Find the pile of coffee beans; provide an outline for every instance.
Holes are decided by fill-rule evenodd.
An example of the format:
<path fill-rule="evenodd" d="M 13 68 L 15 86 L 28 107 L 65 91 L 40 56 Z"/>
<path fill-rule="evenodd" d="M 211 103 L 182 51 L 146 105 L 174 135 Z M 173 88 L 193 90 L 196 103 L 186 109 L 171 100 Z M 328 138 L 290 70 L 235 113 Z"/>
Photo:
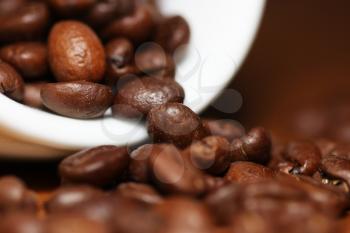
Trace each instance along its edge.
<path fill-rule="evenodd" d="M 102 117 L 108 108 L 112 107 L 113 116 L 132 118 L 144 118 L 152 108 L 167 103 L 182 103 L 185 95 L 183 89 L 175 80 L 175 62 L 173 58 L 176 50 L 189 42 L 190 30 L 188 23 L 180 16 L 163 16 L 152 0 L 78 0 L 0 0 L 0 92 L 14 100 L 32 107 L 50 111 L 70 118 L 89 119 Z"/>

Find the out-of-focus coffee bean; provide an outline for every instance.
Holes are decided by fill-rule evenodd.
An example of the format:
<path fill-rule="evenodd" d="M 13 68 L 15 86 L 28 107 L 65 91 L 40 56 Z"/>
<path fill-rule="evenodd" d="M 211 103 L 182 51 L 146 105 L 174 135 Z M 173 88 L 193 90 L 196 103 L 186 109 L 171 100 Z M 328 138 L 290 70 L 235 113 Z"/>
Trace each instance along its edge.
<path fill-rule="evenodd" d="M 49 0 L 48 2 L 53 9 L 55 13 L 62 17 L 76 17 L 87 11 L 94 6 L 94 4 L 98 2 L 97 0 Z"/>
<path fill-rule="evenodd" d="M 1 1 L 0 2 L 0 17 L 3 16 L 12 14 L 14 12 L 23 6 L 27 3 L 27 0 L 3 0 Z"/>
<path fill-rule="evenodd" d="M 212 192 L 218 189 L 223 187 L 223 186 L 227 185 L 228 182 L 223 178 L 221 177 L 217 177 L 209 175 L 206 175 L 205 177 L 205 181 L 208 191 L 208 192 Z"/>
<path fill-rule="evenodd" d="M 118 90 L 114 100 L 114 103 L 112 107 L 112 111 L 115 116 L 121 116 L 129 118 L 135 118 L 147 115 L 152 108 L 160 106 L 167 103 L 182 103 L 184 98 L 184 91 L 182 87 L 177 83 L 173 80 L 169 79 L 157 79 L 149 77 L 143 77 L 145 78 L 131 80 L 123 86 Z"/>
<path fill-rule="evenodd" d="M 22 78 L 13 67 L 8 64 L 4 62 L 0 61 L 0 93 L 1 93 L 8 97 L 17 101 L 22 101 L 24 93 L 24 82 Z"/>
<path fill-rule="evenodd" d="M 133 0 L 101 0 L 94 4 L 94 5 L 88 12 L 85 18 L 88 23 L 92 26 L 96 28 L 98 28 L 105 25 L 115 19 L 130 14 L 134 11 L 135 7 L 135 1 Z"/>
<path fill-rule="evenodd" d="M 0 213 L 8 211 L 22 211 L 35 212 L 38 206 L 36 197 L 33 193 L 28 190 L 26 186 L 22 181 L 15 177 L 9 176 L 0 178 Z"/>
<path fill-rule="evenodd" d="M 199 117 L 190 109 L 184 105 L 177 103 L 168 103 L 151 109 L 148 115 L 147 121 L 148 125 L 148 131 L 151 137 L 156 142 L 163 142 L 172 143 L 179 147 L 183 148 L 191 144 L 191 142 L 199 140 L 207 136 L 208 134 L 207 130 L 204 127 Z"/>
<path fill-rule="evenodd" d="M 0 224 L 0 233 L 46 233 L 44 229 L 44 225 L 43 222 L 38 219 L 35 214 L 23 213 L 18 212 L 14 212 L 12 213 L 8 213 L 1 217 Z"/>
<path fill-rule="evenodd" d="M 59 166 L 59 171 L 63 182 L 79 183 L 83 183 L 90 184 L 98 186 L 102 186 L 110 184 L 118 180 L 123 174 L 126 170 L 128 166 L 129 162 L 129 156 L 127 148 L 123 147 L 107 146 L 101 146 L 81 151 L 68 157 L 61 162 Z"/>
<path fill-rule="evenodd" d="M 162 217 L 163 221 L 162 227 L 160 232 L 169 233 L 184 233 L 182 232 L 191 233 L 199 232 L 206 233 L 213 232 L 213 226 L 214 228 L 213 220 L 210 215 L 207 208 L 202 204 L 194 200 L 183 198 L 176 197 L 174 198 L 170 198 L 165 201 L 159 205 L 155 207 L 155 211 Z"/>
<path fill-rule="evenodd" d="M 113 97 L 112 90 L 108 86 L 84 81 L 78 81 L 74 82 L 67 82 L 46 84 L 41 87 L 41 97 L 44 105 L 52 111 L 61 115 L 76 118 L 88 119 L 101 117 L 111 105 Z"/>
<path fill-rule="evenodd" d="M 138 42 L 146 41 L 150 36 L 152 32 L 155 25 L 152 13 L 150 7 L 145 4 L 138 4 L 135 10 L 132 14 L 122 17 L 111 22 L 103 29 L 100 34 L 104 38 L 111 39 L 117 37 L 125 37 L 129 39 L 135 43 L 140 43 Z"/>
<path fill-rule="evenodd" d="M 316 172 L 320 164 L 321 156 L 321 154 L 317 146 L 312 143 L 308 142 L 294 142 L 289 144 L 286 151 L 284 155 L 287 160 L 298 163 L 300 166 L 295 168 L 290 172 L 294 174 L 312 175 Z"/>
<path fill-rule="evenodd" d="M 344 158 L 333 156 L 327 156 L 322 159 L 321 166 L 321 171 L 332 177 L 339 178 L 337 179 L 344 180 L 348 185 L 349 187 L 350 183 L 350 160 Z"/>
<path fill-rule="evenodd" d="M 184 194 L 188 195 L 197 196 L 203 194 L 207 189 L 205 177 L 203 173 L 190 164 L 188 159 L 184 157 L 180 150 L 178 150 L 175 146 L 171 145 L 167 145 L 158 153 L 152 153 L 149 161 L 150 165 L 149 165 L 152 173 L 153 181 L 163 192 L 173 194 Z"/>
<path fill-rule="evenodd" d="M 270 159 L 271 145 L 271 140 L 268 134 L 264 128 L 258 127 L 260 128 L 255 128 L 249 131 L 247 135 L 241 138 L 233 140 L 232 145 L 232 151 L 233 161 L 238 161 L 245 160 L 263 164 L 267 163 Z"/>
<path fill-rule="evenodd" d="M 46 46 L 42 43 L 36 42 L 19 42 L 17 43 L 11 44 L 0 49 L 0 58 L 6 62 L 10 64 L 27 80 L 33 80 L 44 77 L 48 72 L 48 65 L 47 50 Z"/>
<path fill-rule="evenodd" d="M 178 48 L 183 45 L 188 43 L 190 38 L 190 28 L 188 24 L 184 18 L 180 16 L 174 16 L 166 19 L 158 25 L 158 28 L 156 29 L 155 40 L 158 43 L 167 51 L 170 53 L 172 53 Z"/>
<path fill-rule="evenodd" d="M 89 200 L 93 199 L 97 197 L 103 196 L 103 193 L 99 190 L 89 186 L 78 185 L 80 186 L 74 186 L 62 187 L 57 190 L 45 204 L 46 210 L 51 213 L 51 212 L 55 212 L 69 210 L 74 207 Z"/>
<path fill-rule="evenodd" d="M 257 164 L 249 162 L 236 162 L 231 164 L 229 171 L 225 174 L 225 179 L 231 182 L 241 183 L 243 184 L 250 183 L 259 182 L 263 180 L 272 179 L 275 177 L 275 172 L 270 168 Z"/>
<path fill-rule="evenodd" d="M 25 84 L 24 88 L 24 92 L 23 103 L 24 104 L 31 107 L 35 108 L 42 109 L 45 107 L 41 98 L 41 87 L 47 83 L 41 82 L 37 82 L 39 83 L 31 83 Z"/>
<path fill-rule="evenodd" d="M 12 42 L 15 40 L 22 40 L 20 41 L 37 38 L 40 38 L 45 31 L 49 21 L 49 12 L 47 7 L 45 3 L 37 2 L 33 2 L 24 5 L 13 12 L 10 13 L 11 16 L 7 15 L 0 16 L 0 42 Z"/>
<path fill-rule="evenodd" d="M 215 175 L 219 175 L 224 173 L 229 167 L 232 159 L 231 156 L 230 144 L 224 137 L 216 136 L 211 136 L 203 139 L 199 141 L 195 142 L 187 148 L 185 154 L 189 156 L 190 160 L 196 168 L 204 170 L 210 174 Z"/>
<path fill-rule="evenodd" d="M 144 184 L 130 182 L 128 183 L 123 183 L 118 186 L 116 190 L 116 194 L 120 195 L 126 198 L 130 198 L 133 199 L 150 204 L 158 204 L 162 202 L 163 198 L 158 194 L 156 190 L 154 190 L 151 186 Z"/>
<path fill-rule="evenodd" d="M 48 51 L 50 67 L 55 76 L 58 81 L 75 81 L 82 80 L 94 82 L 102 81 L 106 66 L 105 53 L 103 46 L 101 42 L 93 30 L 83 23 L 76 21 L 69 20 L 67 21 L 61 21 L 57 23 L 52 27 L 48 40 Z"/>
<path fill-rule="evenodd" d="M 220 136 L 225 137 L 228 141 L 232 142 L 233 140 L 244 136 L 244 128 L 237 123 L 234 122 L 230 120 L 216 120 L 206 119 L 202 122 L 204 122 L 204 126 L 207 128 L 211 135 L 216 136 Z"/>
<path fill-rule="evenodd" d="M 320 139 L 315 140 L 315 143 L 319 149 L 321 153 L 322 157 L 327 156 L 329 155 L 331 151 L 332 151 L 337 147 L 337 143 L 332 140 L 324 138 L 320 138 Z"/>

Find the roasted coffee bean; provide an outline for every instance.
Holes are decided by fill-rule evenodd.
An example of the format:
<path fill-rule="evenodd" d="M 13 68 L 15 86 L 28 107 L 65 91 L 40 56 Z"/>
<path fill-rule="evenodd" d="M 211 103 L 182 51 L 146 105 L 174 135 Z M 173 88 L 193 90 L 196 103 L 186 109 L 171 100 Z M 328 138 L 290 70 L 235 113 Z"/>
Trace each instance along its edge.
<path fill-rule="evenodd" d="M 75 118 L 87 119 L 101 117 L 111 105 L 113 97 L 112 90 L 108 86 L 84 81 L 78 81 L 76 82 L 67 82 L 47 84 L 43 85 L 41 89 L 41 97 L 45 106 L 54 112 L 64 116 Z"/>
<path fill-rule="evenodd" d="M 205 137 L 209 134 L 204 127 L 199 117 L 190 109 L 184 105 L 177 103 L 168 103 L 151 109 L 148 115 L 147 121 L 148 125 L 148 132 L 155 142 L 163 142 L 172 143 L 177 146 L 183 148 L 189 145 L 192 141 L 196 141 Z"/>
<path fill-rule="evenodd" d="M 162 202 L 163 198 L 158 194 L 156 190 L 154 190 L 151 186 L 144 184 L 130 182 L 128 183 L 123 183 L 118 186 L 116 190 L 116 194 L 120 195 L 126 198 L 130 198 L 133 199 L 150 204 L 158 204 Z"/>
<path fill-rule="evenodd" d="M 13 67 L 8 64 L 4 62 L 0 61 L 0 92 L 8 97 L 17 101 L 21 101 L 23 99 L 24 91 L 24 82 L 22 78 Z"/>
<path fill-rule="evenodd" d="M 159 205 L 155 207 L 155 211 L 162 217 L 163 223 L 160 232 L 169 233 L 181 233 L 185 232 L 192 233 L 199 232 L 204 233 L 208 233 L 213 232 L 213 226 L 214 228 L 213 220 L 210 215 L 207 208 L 202 204 L 194 200 L 183 198 L 176 197 L 174 198 L 170 198 L 165 201 Z"/>
<path fill-rule="evenodd" d="M 231 156 L 230 144 L 225 138 L 218 136 L 211 136 L 203 139 L 199 141 L 195 142 L 187 148 L 185 154 L 190 157 L 190 159 L 194 166 L 209 173 L 213 175 L 219 175 L 224 173 L 229 167 L 232 159 Z"/>
<path fill-rule="evenodd" d="M 44 229 L 44 225 L 43 222 L 38 219 L 35 214 L 22 213 L 18 212 L 13 212 L 15 213 L 9 213 L 3 216 L 2 217 L 0 221 L 0 233 L 46 233 Z"/>
<path fill-rule="evenodd" d="M 63 17 L 76 17 L 84 13 L 88 10 L 93 7 L 96 2 L 97 4 L 97 0 L 49 0 L 49 3 L 53 9 L 56 14 Z"/>
<path fill-rule="evenodd" d="M 19 42 L 17 43 L 11 44 L 0 49 L 0 58 L 6 62 L 10 64 L 27 80 L 34 80 L 39 78 L 43 78 L 48 72 L 48 65 L 47 50 L 46 45 L 38 42 Z"/>
<path fill-rule="evenodd" d="M 0 213 L 8 211 L 24 211 L 35 212 L 37 209 L 37 199 L 35 195 L 27 189 L 26 185 L 22 181 L 14 177 L 9 176 L 0 178 Z"/>
<path fill-rule="evenodd" d="M 171 79 L 175 77 L 175 64 L 173 58 L 166 54 L 163 48 L 158 45 L 154 43 L 149 42 L 144 44 L 139 47 L 135 54 L 135 63 L 138 69 L 145 74 L 152 77 L 167 78 L 171 78 Z"/>
<path fill-rule="evenodd" d="M 309 142 L 294 142 L 289 144 L 285 153 L 285 158 L 290 161 L 295 162 L 299 164 L 299 167 L 296 167 L 290 172 L 294 174 L 312 175 L 316 172 L 320 164 L 321 157 L 321 153 L 317 147 L 317 146 Z"/>
<path fill-rule="evenodd" d="M 12 42 L 15 40 L 22 40 L 20 41 L 36 38 L 40 38 L 45 31 L 49 21 L 49 12 L 45 3 L 37 2 L 33 2 L 24 5 L 16 10 L 9 14 L 12 16 L 6 15 L 0 16 L 0 42 Z"/>
<path fill-rule="evenodd" d="M 83 203 L 89 200 L 96 199 L 94 198 L 103 196 L 103 193 L 97 189 L 94 188 L 89 186 L 77 185 L 79 186 L 74 186 L 62 187 L 57 190 L 45 204 L 46 210 L 49 212 L 54 212 L 70 210 L 74 207 L 79 206 L 79 204 Z"/>
<path fill-rule="evenodd" d="M 249 162 L 236 162 L 231 164 L 229 171 L 225 174 L 225 179 L 231 182 L 240 183 L 244 184 L 249 183 L 259 182 L 264 180 L 273 179 L 275 176 L 275 172 L 271 169 L 267 167 L 257 164 Z"/>
<path fill-rule="evenodd" d="M 65 233 L 69 232 L 73 233 L 108 233 L 110 232 L 108 228 L 103 224 L 86 218 L 79 215 L 74 214 L 64 213 L 65 214 L 61 214 L 51 215 L 46 222 L 45 227 L 46 233 Z"/>
<path fill-rule="evenodd" d="M 86 21 L 91 25 L 96 28 L 103 26 L 115 19 L 132 13 L 134 11 L 135 7 L 135 1 L 133 0 L 100 0 L 89 10 L 86 16 Z"/>
<path fill-rule="evenodd" d="M 212 136 L 220 136 L 225 137 L 228 141 L 232 142 L 233 140 L 244 136 L 244 128 L 236 122 L 231 120 L 211 120 L 207 119 L 203 121 L 205 126 Z"/>
<path fill-rule="evenodd" d="M 319 149 L 321 153 L 322 157 L 330 155 L 331 152 L 337 148 L 337 143 L 332 140 L 324 138 L 319 139 L 315 140 L 315 143 Z"/>
<path fill-rule="evenodd" d="M 173 194 L 182 194 L 196 196 L 200 195 L 206 192 L 207 188 L 206 183 L 206 178 L 202 172 L 194 167 L 190 164 L 188 159 L 184 157 L 182 153 L 175 147 L 171 145 L 166 145 L 160 153 L 156 153 L 152 154 L 149 161 L 153 179 L 153 181 L 159 189 L 166 193 Z"/>
<path fill-rule="evenodd" d="M 207 191 L 210 192 L 214 191 L 226 185 L 227 185 L 228 182 L 223 178 L 221 177 L 217 177 L 209 175 L 206 175 L 205 178 L 205 182 L 207 187 Z"/>
<path fill-rule="evenodd" d="M 175 50 L 181 46 L 186 44 L 189 42 L 190 36 L 190 28 L 188 24 L 184 18 L 180 16 L 174 16 L 166 19 L 161 22 L 156 31 L 155 40 L 158 43 L 167 51 L 170 53 L 174 53 Z"/>
<path fill-rule="evenodd" d="M 94 82 L 102 81 L 106 65 L 104 48 L 96 34 L 86 25 L 78 21 L 62 21 L 55 24 L 51 30 L 48 41 L 48 50 L 50 66 L 57 80 L 61 82 L 64 81 L 75 81 L 82 80 Z"/>
<path fill-rule="evenodd" d="M 167 103 L 176 103 L 174 102 L 182 103 L 184 99 L 184 90 L 179 84 L 174 81 L 170 79 L 157 79 L 149 77 L 143 77 L 145 78 L 135 79 L 130 81 L 123 86 L 117 91 L 112 108 L 113 115 L 125 117 L 130 118 L 135 118 L 147 115 L 152 108 L 160 106 Z"/>
<path fill-rule="evenodd" d="M 24 89 L 24 94 L 23 101 L 22 103 L 26 105 L 34 108 L 43 109 L 44 107 L 43 100 L 42 102 L 41 95 L 41 87 L 45 85 L 47 83 L 41 82 L 37 82 L 39 83 L 31 83 L 25 84 Z"/>
<path fill-rule="evenodd" d="M 12 14 L 14 12 L 23 6 L 27 3 L 27 0 L 3 0 L 1 1 L 0 2 L 0 17 L 3 16 Z"/>
<path fill-rule="evenodd" d="M 101 32 L 102 37 L 110 39 L 117 37 L 124 37 L 129 39 L 135 43 L 140 43 L 138 42 L 146 41 L 150 36 L 154 28 L 155 24 L 151 10 L 151 8 L 145 4 L 138 4 L 135 10 L 132 14 L 122 17 L 111 22 L 104 28 Z"/>
<path fill-rule="evenodd" d="M 321 166 L 321 171 L 332 177 L 337 178 L 346 182 L 349 187 L 350 183 L 350 160 L 344 158 L 333 156 L 327 156 L 322 159 Z"/>
<path fill-rule="evenodd" d="M 63 182 L 80 183 L 85 183 L 94 185 L 98 186 L 102 186 L 110 184 L 120 179 L 123 174 L 126 170 L 128 166 L 129 162 L 129 157 L 128 153 L 127 148 L 123 147 L 107 146 L 101 146 L 81 151 L 68 157 L 61 162 L 59 166 L 59 171 Z"/>
<path fill-rule="evenodd" d="M 255 128 L 249 131 L 247 135 L 241 138 L 233 140 L 232 145 L 232 151 L 233 161 L 240 161 L 245 160 L 258 163 L 265 164 L 270 160 L 271 140 L 268 134 L 265 129 L 260 127 L 261 128 Z"/>

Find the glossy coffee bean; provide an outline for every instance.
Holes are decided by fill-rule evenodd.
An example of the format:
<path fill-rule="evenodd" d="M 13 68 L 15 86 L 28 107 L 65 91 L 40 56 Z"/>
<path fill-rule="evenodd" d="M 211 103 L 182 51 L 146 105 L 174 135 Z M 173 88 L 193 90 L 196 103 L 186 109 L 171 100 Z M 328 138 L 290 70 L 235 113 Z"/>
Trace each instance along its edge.
<path fill-rule="evenodd" d="M 37 218 L 35 214 L 22 213 L 18 212 L 12 212 L 14 213 L 9 213 L 2 217 L 0 221 L 0 233 L 46 233 L 44 227 L 43 221 L 41 221 Z"/>
<path fill-rule="evenodd" d="M 187 148 L 185 153 L 190 159 L 194 166 L 199 169 L 203 170 L 213 175 L 219 175 L 224 173 L 229 167 L 232 159 L 231 156 L 230 144 L 225 138 L 218 136 L 211 136 L 203 139 L 199 141 L 195 142 Z"/>
<path fill-rule="evenodd" d="M 41 89 L 41 97 L 45 106 L 54 112 L 64 116 L 75 118 L 87 119 L 101 117 L 111 105 L 113 96 L 111 88 L 104 85 L 82 81 L 75 82 L 68 82 L 45 84 Z"/>
<path fill-rule="evenodd" d="M 34 108 L 43 109 L 44 107 L 43 100 L 42 102 L 41 95 L 41 87 L 45 85 L 47 83 L 42 82 L 38 82 L 36 83 L 29 83 L 25 84 L 24 89 L 24 95 L 22 103 L 26 105 Z"/>
<path fill-rule="evenodd" d="M 232 149 L 233 161 L 238 161 L 245 160 L 253 162 L 265 164 L 270 160 L 271 140 L 268 134 L 264 128 L 255 128 L 251 130 L 247 134 L 241 138 L 233 140 L 232 145 Z"/>
<path fill-rule="evenodd" d="M 295 162 L 300 165 L 298 166 L 300 167 L 295 167 L 290 173 L 297 174 L 311 175 L 316 172 L 320 164 L 321 157 L 321 153 L 317 147 L 317 146 L 311 143 L 307 142 L 295 142 L 289 144 L 285 153 L 285 158 L 290 161 Z"/>
<path fill-rule="evenodd" d="M 275 176 L 275 172 L 271 169 L 267 167 L 257 164 L 249 162 L 235 162 L 231 164 L 230 168 L 226 174 L 224 178 L 230 182 L 240 183 L 242 184 L 258 182 L 269 179 L 273 179 Z"/>
<path fill-rule="evenodd" d="M 233 140 L 244 136 L 244 129 L 242 126 L 235 122 L 230 120 L 216 120 L 206 119 L 202 122 L 204 122 L 204 126 L 207 128 L 211 135 L 216 136 L 220 136 L 225 137 L 228 141 L 232 142 Z"/>
<path fill-rule="evenodd" d="M 167 103 L 182 103 L 184 99 L 184 91 L 182 87 L 177 83 L 173 80 L 169 79 L 157 79 L 150 77 L 143 77 L 145 78 L 135 79 L 130 81 L 123 86 L 117 91 L 112 108 L 113 115 L 118 116 L 129 118 L 135 118 L 147 115 L 152 108 L 160 106 Z"/>
<path fill-rule="evenodd" d="M 24 82 L 22 78 L 13 67 L 8 64 L 4 62 L 0 61 L 0 93 L 1 93 L 8 97 L 17 101 L 21 101 L 23 99 L 24 91 Z"/>
<path fill-rule="evenodd" d="M 327 156 L 322 159 L 321 166 L 321 171 L 332 177 L 345 181 L 348 185 L 349 187 L 350 183 L 350 160 L 344 158 L 333 156 Z"/>
<path fill-rule="evenodd" d="M 81 151 L 68 157 L 61 162 L 59 166 L 59 170 L 61 177 L 64 182 L 75 183 L 83 183 L 90 184 L 98 186 L 102 186 L 110 184 L 118 180 L 123 174 L 126 170 L 128 166 L 129 160 L 129 156 L 126 147 L 104 146 L 93 148 Z"/>
<path fill-rule="evenodd" d="M 117 37 L 124 37 L 129 39 L 135 43 L 138 43 L 147 40 L 152 32 L 155 25 L 152 13 L 150 7 L 145 4 L 138 4 L 135 10 L 132 14 L 122 17 L 111 22 L 102 30 L 100 34 L 104 38 L 111 39 Z"/>
<path fill-rule="evenodd" d="M 156 190 L 154 190 L 151 186 L 144 184 L 130 182 L 128 183 L 123 183 L 119 185 L 115 191 L 117 195 L 120 195 L 126 198 L 134 199 L 145 203 L 153 205 L 154 204 L 158 204 L 162 202 L 163 198 L 158 194 Z"/>
<path fill-rule="evenodd" d="M 190 28 L 188 24 L 184 18 L 180 16 L 174 16 L 166 19 L 162 22 L 161 22 L 156 31 L 155 40 L 158 43 L 168 52 L 170 53 L 174 53 L 174 51 L 182 45 L 184 45 L 188 43 L 190 38 Z"/>
<path fill-rule="evenodd" d="M 157 186 L 161 190 L 166 193 L 171 194 L 189 195 L 196 196 L 203 194 L 207 191 L 206 180 L 205 175 L 191 164 L 188 159 L 183 156 L 181 152 L 175 147 L 171 145 L 167 145 L 169 146 L 164 146 L 164 148 L 161 152 L 156 154 L 152 154 L 150 160 L 149 160 L 153 181 Z"/>
<path fill-rule="evenodd" d="M 0 48 L 0 58 L 5 61 L 12 65 L 26 80 L 32 80 L 44 77 L 48 72 L 48 66 L 47 49 L 45 44 L 36 42 L 20 42 L 16 43 Z"/>
<path fill-rule="evenodd" d="M 76 17 L 80 15 L 88 10 L 93 7 L 96 2 L 97 4 L 97 0 L 73 0 L 75 1 L 67 0 L 49 0 L 49 5 L 53 8 L 54 12 L 60 16 L 65 17 Z"/>
<path fill-rule="evenodd" d="M 86 25 L 78 21 L 62 21 L 55 24 L 51 30 L 48 40 L 48 50 L 50 67 L 55 76 L 58 81 L 75 81 L 82 80 L 94 82 L 102 81 L 106 65 L 104 48 L 99 39 L 92 29 L 91 29 Z"/>
<path fill-rule="evenodd" d="M 184 105 L 177 103 L 168 103 L 151 109 L 148 115 L 147 121 L 148 125 L 148 131 L 151 137 L 156 142 L 163 142 L 172 143 L 177 146 L 183 148 L 189 145 L 192 141 L 196 141 L 201 139 L 208 135 L 208 133 L 204 127 L 199 117 L 190 109 Z"/>
<path fill-rule="evenodd" d="M 36 38 L 40 38 L 45 31 L 49 21 L 49 12 L 47 7 L 45 3 L 37 2 L 33 2 L 24 5 L 11 13 L 11 17 L 7 16 L 9 15 L 0 16 L 0 42 L 12 42 L 15 40 L 22 40 L 20 41 Z"/>
<path fill-rule="evenodd" d="M 105 25 L 115 19 L 127 15 L 132 14 L 135 8 L 135 1 L 133 0 L 101 0 L 94 4 L 94 5 L 88 12 L 85 18 L 87 22 L 91 25 L 96 28 L 98 28 Z"/>
<path fill-rule="evenodd" d="M 74 186 L 62 187 L 55 191 L 48 201 L 45 203 L 46 211 L 51 212 L 49 213 L 56 212 L 70 210 L 75 207 L 80 205 L 80 204 L 93 199 L 103 196 L 103 193 L 99 190 L 89 186 L 77 185 L 79 186 Z"/>

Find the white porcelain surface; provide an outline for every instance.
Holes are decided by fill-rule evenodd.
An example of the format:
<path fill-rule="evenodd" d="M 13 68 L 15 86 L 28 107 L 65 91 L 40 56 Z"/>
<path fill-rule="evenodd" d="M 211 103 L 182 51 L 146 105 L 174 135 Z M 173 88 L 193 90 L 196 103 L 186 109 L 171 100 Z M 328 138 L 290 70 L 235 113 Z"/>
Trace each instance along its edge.
<path fill-rule="evenodd" d="M 192 32 L 191 44 L 186 48 L 186 55 L 179 65 L 176 79 L 185 89 L 186 95 L 185 104 L 198 113 L 202 111 L 214 100 L 232 79 L 245 57 L 254 38 L 264 7 L 264 0 L 159 0 L 161 7 L 168 14 L 180 14 L 186 18 L 190 24 Z M 65 155 L 68 151 L 105 144 L 123 145 L 139 143 L 148 136 L 142 123 L 128 122 L 124 120 L 112 119 L 107 112 L 105 119 L 91 120 L 80 120 L 72 119 L 37 110 L 24 106 L 9 99 L 0 94 L 0 153 L 13 158 L 17 157 L 36 158 L 50 158 Z"/>

